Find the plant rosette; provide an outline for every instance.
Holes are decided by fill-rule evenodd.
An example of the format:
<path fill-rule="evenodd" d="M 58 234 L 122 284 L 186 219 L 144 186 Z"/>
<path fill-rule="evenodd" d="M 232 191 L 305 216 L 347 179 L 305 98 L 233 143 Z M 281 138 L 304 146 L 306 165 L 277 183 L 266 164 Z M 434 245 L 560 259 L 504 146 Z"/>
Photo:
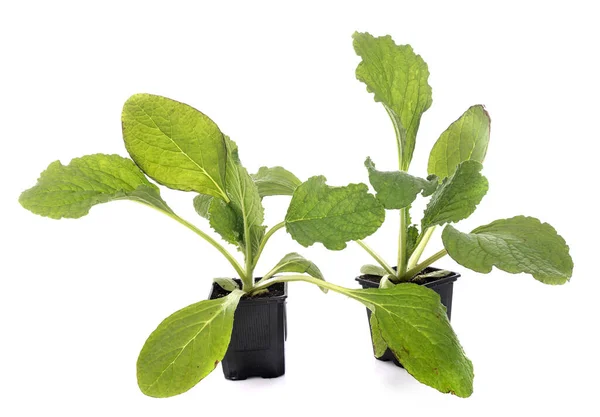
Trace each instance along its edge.
<path fill-rule="evenodd" d="M 325 281 L 318 266 L 296 253 L 289 253 L 257 280 L 253 279 L 255 269 L 269 238 L 283 228 L 304 246 L 321 240 L 329 249 L 343 249 L 348 241 L 362 239 L 376 231 L 384 220 L 384 208 L 364 184 L 351 184 L 344 187 L 327 186 L 323 176 L 312 177 L 303 183 L 282 167 L 262 168 L 254 175 L 249 174 L 240 161 L 237 145 L 225 135 L 211 119 L 192 107 L 167 98 L 148 94 L 136 94 L 126 101 L 122 114 L 123 139 L 131 159 L 115 155 L 94 154 L 73 159 L 67 166 L 55 161 L 42 173 L 35 186 L 22 193 L 19 200 L 23 207 L 37 214 L 55 219 L 83 217 L 96 205 L 116 200 L 131 200 L 152 208 L 191 230 L 219 251 L 233 268 L 238 278 L 215 278 L 210 298 L 185 307 L 166 318 L 148 338 L 141 350 L 137 363 L 137 380 L 141 391 L 148 396 L 167 397 L 180 394 L 190 389 L 212 372 L 228 353 L 239 351 L 250 342 L 243 338 L 257 336 L 234 323 L 248 321 L 246 304 L 263 299 L 281 305 L 281 298 L 273 289 L 276 284 L 298 281 L 312 283 L 325 292 L 333 290 L 359 302 L 372 312 L 371 321 L 376 322 L 385 345 L 397 351 L 409 352 L 421 349 L 426 353 L 402 361 L 404 365 L 418 380 L 439 390 L 465 397 L 472 393 L 472 364 L 466 357 L 451 327 L 438 296 L 425 288 L 412 284 L 383 289 L 348 289 Z M 176 214 L 161 197 L 159 187 L 149 179 L 163 186 L 196 194 L 193 203 L 196 211 L 224 241 L 236 247 L 242 254 L 242 263 L 210 234 Z M 234 380 L 254 375 L 272 377 L 282 373 L 281 357 L 274 355 L 273 363 L 263 366 L 252 362 L 252 356 L 226 362 L 225 374 Z M 292 195 L 285 220 L 269 228 L 264 225 L 263 198 L 276 195 Z M 421 330 L 424 326 L 432 329 L 434 337 L 424 338 Z M 285 329 L 285 321 L 276 319 L 275 327 Z M 232 352 L 227 351 L 233 339 Z"/>
<path fill-rule="evenodd" d="M 354 49 L 361 59 L 356 71 L 357 79 L 366 84 L 368 92 L 373 93 L 375 101 L 381 103 L 391 119 L 395 131 L 398 159 L 398 171 L 379 171 L 369 157 L 365 161 L 370 183 L 375 191 L 377 200 L 385 210 L 398 210 L 400 222 L 396 268 L 392 266 L 364 242 L 357 240 L 358 244 L 373 257 L 377 265 L 366 265 L 361 268 L 362 274 L 378 277 L 380 288 L 403 287 L 408 283 L 426 284 L 436 291 L 435 282 L 449 276 L 450 272 L 427 268 L 446 255 L 464 267 L 480 273 L 490 273 L 494 267 L 510 273 L 527 273 L 544 284 L 557 285 L 566 283 L 572 275 L 573 265 L 566 242 L 551 225 L 532 217 L 520 216 L 496 220 L 466 233 L 460 231 L 451 224 L 467 218 L 472 214 L 488 190 L 488 180 L 481 174 L 490 136 L 490 116 L 482 105 L 474 105 L 468 109 L 442 133 L 430 152 L 427 178 L 411 176 L 408 172 L 415 146 L 417 133 L 422 115 L 432 104 L 432 90 L 428 83 L 429 71 L 426 63 L 415 53 L 410 45 L 396 45 L 390 36 L 374 37 L 367 33 L 354 33 Z M 420 258 L 438 226 L 444 226 L 441 236 L 444 248 L 424 260 Z M 411 206 L 419 195 L 429 199 L 419 224 L 413 224 L 410 212 Z M 379 358 L 386 350 L 377 321 L 370 319 L 375 354 Z M 394 356 L 404 365 L 410 353 L 392 349 Z M 443 296 L 443 303 L 450 309 L 452 290 Z"/>

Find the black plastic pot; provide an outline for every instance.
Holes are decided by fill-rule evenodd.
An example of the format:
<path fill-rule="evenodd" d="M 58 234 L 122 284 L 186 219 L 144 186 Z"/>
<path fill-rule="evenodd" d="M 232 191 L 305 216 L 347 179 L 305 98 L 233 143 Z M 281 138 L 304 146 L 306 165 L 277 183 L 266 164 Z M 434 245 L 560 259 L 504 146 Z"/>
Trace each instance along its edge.
<path fill-rule="evenodd" d="M 225 378 L 229 380 L 244 380 L 250 377 L 275 378 L 285 374 L 285 367 L 284 344 L 287 337 L 286 309 L 287 283 L 278 283 L 269 287 L 271 293 L 255 297 L 241 299 L 235 312 L 231 340 L 225 356 L 222 361 L 222 367 Z M 217 298 L 216 293 L 223 290 L 214 282 L 209 299 Z M 273 295 L 274 290 L 277 294 Z"/>
<path fill-rule="evenodd" d="M 441 278 L 437 278 L 423 282 L 414 282 L 431 289 L 440 295 L 441 303 L 447 308 L 447 315 L 450 320 L 452 307 L 453 284 L 461 275 L 452 271 L 446 276 Z M 373 275 L 363 275 L 356 278 L 355 280 L 359 282 L 363 289 L 368 288 L 378 288 L 381 277 Z M 393 361 L 397 366 L 402 367 L 402 366 L 390 349 L 387 349 L 381 357 L 374 356 L 379 360 L 384 361 Z M 440 270 L 436 268 L 428 267 L 422 272 L 427 273 Z M 371 311 L 367 308 L 367 313 L 370 327 L 370 319 Z"/>

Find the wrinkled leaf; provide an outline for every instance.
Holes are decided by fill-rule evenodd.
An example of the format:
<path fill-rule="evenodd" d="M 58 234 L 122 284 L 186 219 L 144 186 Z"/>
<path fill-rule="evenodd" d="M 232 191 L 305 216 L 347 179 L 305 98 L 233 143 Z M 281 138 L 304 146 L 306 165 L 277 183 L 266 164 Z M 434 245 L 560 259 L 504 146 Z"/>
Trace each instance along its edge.
<path fill-rule="evenodd" d="M 415 146 L 416 137 L 422 115 L 432 104 L 432 92 L 428 82 L 429 73 L 427 65 L 419 55 L 415 54 L 410 45 L 396 45 L 390 36 L 374 37 L 368 33 L 354 33 L 354 50 L 362 59 L 356 70 L 357 79 L 366 84 L 368 91 L 374 93 L 374 100 L 382 103 L 393 122 L 402 152 L 402 170 L 408 170 Z"/>
<path fill-rule="evenodd" d="M 493 266 L 510 273 L 525 273 L 530 274 L 537 280 L 546 284 L 558 285 L 566 283 L 572 275 L 573 262 L 569 254 L 569 248 L 564 240 L 550 224 L 544 223 L 533 217 L 517 216 L 512 218 L 497 220 L 487 225 L 476 228 L 470 233 L 462 233 L 449 225 L 443 230 L 442 239 L 445 247 L 449 255 L 458 263 L 465 267 L 481 273 L 490 273 Z"/>
<path fill-rule="evenodd" d="M 490 116 L 482 105 L 476 105 L 471 107 L 457 120 L 450 125 L 447 130 L 443 132 L 438 140 L 434 145 L 431 151 L 428 164 L 428 173 L 436 175 L 440 181 L 453 174 L 460 163 L 468 160 L 472 160 L 483 163 L 487 151 L 490 134 Z"/>
<path fill-rule="evenodd" d="M 473 385 L 473 369 L 471 361 L 467 358 L 448 320 L 445 307 L 441 304 L 439 295 L 432 290 L 416 284 L 402 283 L 386 289 L 345 290 L 344 293 L 367 306 L 371 311 L 384 343 L 389 347 L 408 372 L 421 382 L 445 393 L 451 393 L 461 397 L 471 396 Z M 375 350 L 381 350 L 381 346 Z"/>
<path fill-rule="evenodd" d="M 473 161 L 465 161 L 459 165 L 455 173 L 450 177 L 445 179 L 433 194 L 430 201 L 426 207 L 422 221 L 422 230 L 424 231 L 435 225 L 442 225 L 446 223 L 456 222 L 466 218 L 473 213 L 488 189 L 488 180 L 480 173 L 482 166 L 479 162 Z"/>
<path fill-rule="evenodd" d="M 384 268 L 381 267 L 377 265 L 368 264 L 361 266 L 360 272 L 363 274 L 368 275 L 383 276 L 387 273 Z"/>
<path fill-rule="evenodd" d="M 293 252 L 284 256 L 277 264 L 272 271 L 273 274 L 284 272 L 288 272 L 305 273 L 313 277 L 323 280 L 325 280 L 320 270 L 315 264 L 298 253 Z M 329 291 L 325 288 L 319 287 L 325 294 Z"/>
<path fill-rule="evenodd" d="M 333 250 L 340 250 L 345 248 L 348 241 L 362 239 L 375 232 L 383 222 L 385 215 L 384 209 L 374 196 L 368 193 L 368 187 L 364 184 L 352 184 L 342 187 L 332 187 L 325 184 L 326 179 L 322 176 L 312 177 L 297 188 L 292 197 L 285 220 L 287 230 L 293 238 L 303 246 L 309 246 L 317 242 L 322 242 L 326 248 Z"/>
<path fill-rule="evenodd" d="M 165 319 L 149 337 L 141 350 L 137 363 L 137 371 L 138 385 L 144 394 L 154 397 L 168 397 L 180 394 L 190 389 L 215 369 L 226 353 L 230 341 L 233 324 L 234 313 L 241 297 L 244 293 L 240 290 L 235 290 L 226 297 L 198 302 L 178 311 Z"/>
<path fill-rule="evenodd" d="M 214 278 L 214 282 L 218 284 L 221 288 L 227 291 L 232 292 L 237 289 L 240 289 L 238 283 L 234 280 L 230 278 Z"/>
<path fill-rule="evenodd" d="M 78 218 L 87 214 L 92 206 L 110 201 L 126 199 L 141 202 L 167 212 L 172 212 L 160 196 L 159 189 L 147 179 L 137 166 L 130 160 L 117 155 L 95 154 L 73 159 L 66 167 L 58 161 L 52 162 L 40 176 L 35 186 L 23 192 L 18 200 L 22 206 L 36 214 L 56 219 L 65 218 Z"/>
<path fill-rule="evenodd" d="M 427 180 L 412 176 L 403 171 L 380 171 L 376 170 L 375 165 L 370 158 L 366 158 L 365 165 L 369 173 L 369 181 L 377 193 L 377 198 L 383 205 L 387 209 L 401 209 L 410 206 L 420 192 L 424 196 L 429 196 L 434 192 L 438 185 L 437 177 L 433 176 L 428 177 Z"/>
<path fill-rule="evenodd" d="M 412 254 L 417 246 L 419 236 L 419 232 L 418 228 L 414 225 L 410 225 L 407 229 L 406 240 L 406 258 L 404 259 L 409 259 Z"/>
<path fill-rule="evenodd" d="M 280 195 L 292 195 L 295 190 L 301 183 L 301 182 L 294 174 L 279 166 L 274 167 L 261 167 L 257 173 L 252 175 L 251 176 L 256 184 L 261 197 Z"/>
<path fill-rule="evenodd" d="M 208 212 L 208 218 L 211 228 L 221 236 L 227 242 L 236 246 L 241 249 L 244 247 L 243 237 L 244 235 L 243 220 L 239 214 L 234 209 L 231 203 L 227 203 L 220 199 L 214 198 L 213 199 L 210 204 Z"/>
<path fill-rule="evenodd" d="M 170 188 L 185 191 L 191 191 L 214 196 L 227 200 L 224 190 L 226 161 L 226 151 L 223 135 L 216 124 L 207 116 L 190 106 L 164 97 L 147 94 L 137 94 L 130 97 L 124 105 L 122 115 L 123 136 L 127 150 L 138 166 L 149 176 L 158 182 Z"/>
<path fill-rule="evenodd" d="M 209 208 L 212 201 L 214 197 L 209 195 L 199 194 L 194 198 L 193 202 L 195 211 L 202 217 L 208 219 L 209 213 Z"/>

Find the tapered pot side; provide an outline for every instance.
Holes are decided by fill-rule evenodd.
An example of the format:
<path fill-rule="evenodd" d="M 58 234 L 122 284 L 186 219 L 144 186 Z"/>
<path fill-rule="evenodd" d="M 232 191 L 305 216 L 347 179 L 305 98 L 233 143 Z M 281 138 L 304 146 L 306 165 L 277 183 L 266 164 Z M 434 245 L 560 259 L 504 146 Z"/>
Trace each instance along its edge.
<path fill-rule="evenodd" d="M 460 273 L 450 272 L 445 277 L 429 279 L 419 282 L 412 282 L 431 289 L 440 295 L 441 303 L 446 307 L 448 319 L 450 320 L 452 308 L 453 286 L 454 282 L 460 277 Z M 372 288 L 378 288 L 382 276 L 370 275 L 362 275 L 356 278 L 363 289 Z M 388 347 L 383 355 L 379 357 L 375 356 L 377 360 L 386 361 L 393 361 L 397 366 L 402 367 L 402 365 L 397 359 Z M 420 273 L 427 273 L 441 271 L 438 268 L 428 267 Z M 370 321 L 371 311 L 367 308 L 367 313 L 370 329 Z M 396 285 L 403 285 L 401 283 Z M 371 338 L 372 334 L 370 330 Z"/>
<path fill-rule="evenodd" d="M 277 283 L 268 288 L 268 293 L 253 297 L 245 297 L 241 299 L 235 312 L 231 340 L 225 356 L 222 361 L 222 367 L 225 378 L 229 380 L 244 380 L 250 377 L 275 378 L 285 374 L 285 358 L 284 349 L 287 336 L 286 308 L 287 290 L 287 283 Z M 228 291 L 224 290 L 214 282 L 208 299 L 213 299 L 228 295 Z"/>

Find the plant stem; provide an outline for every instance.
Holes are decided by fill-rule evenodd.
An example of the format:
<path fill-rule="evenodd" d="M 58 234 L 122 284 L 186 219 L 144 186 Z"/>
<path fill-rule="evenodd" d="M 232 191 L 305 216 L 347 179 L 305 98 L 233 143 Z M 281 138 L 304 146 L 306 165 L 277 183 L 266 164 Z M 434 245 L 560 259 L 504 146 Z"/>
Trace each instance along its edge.
<path fill-rule="evenodd" d="M 398 277 L 402 277 L 406 271 L 406 233 L 407 235 L 406 212 L 407 208 L 402 208 L 404 209 L 400 209 L 400 222 L 398 244 L 397 274 Z"/>
<path fill-rule="evenodd" d="M 322 288 L 328 289 L 345 294 L 348 290 L 346 288 L 336 285 L 320 279 L 308 276 L 302 275 L 288 275 L 286 276 L 279 276 L 263 282 L 256 285 L 251 292 L 255 292 L 268 287 L 273 284 L 280 282 L 284 282 L 303 281 L 311 283 L 316 285 Z"/>
<path fill-rule="evenodd" d="M 431 227 L 426 229 L 424 233 L 422 233 L 420 237 L 416 247 L 408 261 L 408 265 L 407 268 L 409 269 L 415 266 L 418 262 L 432 235 L 435 230 L 436 226 Z"/>
<path fill-rule="evenodd" d="M 396 271 L 394 271 L 392 267 L 388 264 L 385 261 L 382 257 L 377 254 L 377 253 L 361 240 L 356 240 L 357 245 L 358 244 L 368 253 L 379 263 L 381 267 L 385 269 L 387 273 L 395 277 L 397 276 Z"/>
<path fill-rule="evenodd" d="M 285 222 L 283 221 L 275 225 L 269 230 L 267 231 L 265 235 L 261 241 L 257 252 L 254 259 L 253 268 L 257 266 L 256 265 L 267 242 L 274 233 L 285 226 Z"/>
<path fill-rule="evenodd" d="M 402 278 L 404 281 L 408 281 L 425 268 L 429 266 L 447 254 L 447 250 L 443 249 L 438 252 L 412 268 L 407 271 Z"/>

